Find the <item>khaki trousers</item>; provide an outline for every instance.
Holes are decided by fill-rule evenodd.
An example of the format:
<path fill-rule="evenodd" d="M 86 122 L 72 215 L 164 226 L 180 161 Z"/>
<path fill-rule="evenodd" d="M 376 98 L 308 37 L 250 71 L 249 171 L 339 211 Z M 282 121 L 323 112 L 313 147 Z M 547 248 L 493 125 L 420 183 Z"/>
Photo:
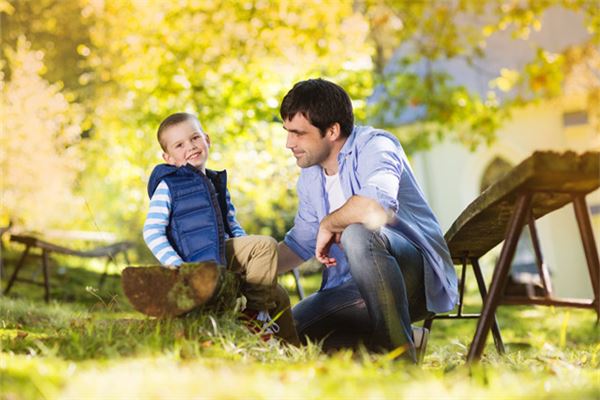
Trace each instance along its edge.
<path fill-rule="evenodd" d="M 227 269 L 239 275 L 242 280 L 241 291 L 247 300 L 247 307 L 254 310 L 268 310 L 275 307 L 275 291 L 277 271 L 277 241 L 269 236 L 249 235 L 229 239 L 225 241 Z"/>
<path fill-rule="evenodd" d="M 300 343 L 291 311 L 290 299 L 285 289 L 276 283 L 277 271 L 277 241 L 269 236 L 249 235 L 225 240 L 227 269 L 242 277 L 241 291 L 247 300 L 247 307 L 256 310 L 268 310 L 272 318 L 276 318 L 276 322 L 281 329 L 276 335 L 288 343 L 296 346 L 300 346 Z"/>
<path fill-rule="evenodd" d="M 286 290 L 280 285 L 276 285 L 274 292 L 275 307 L 269 310 L 270 315 L 274 318 L 280 329 L 276 336 L 282 339 L 289 344 L 299 347 L 301 344 L 295 325 L 291 310 L 291 306 L 289 296 Z"/>

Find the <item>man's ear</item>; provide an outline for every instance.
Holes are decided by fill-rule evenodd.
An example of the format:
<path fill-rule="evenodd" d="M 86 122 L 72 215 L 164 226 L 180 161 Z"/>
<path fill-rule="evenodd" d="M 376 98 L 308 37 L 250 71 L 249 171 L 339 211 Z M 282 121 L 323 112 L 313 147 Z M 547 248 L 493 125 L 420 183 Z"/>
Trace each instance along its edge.
<path fill-rule="evenodd" d="M 334 141 L 341 137 L 341 129 L 340 125 L 337 121 L 327 129 L 326 137 L 327 136 L 332 141 Z"/>

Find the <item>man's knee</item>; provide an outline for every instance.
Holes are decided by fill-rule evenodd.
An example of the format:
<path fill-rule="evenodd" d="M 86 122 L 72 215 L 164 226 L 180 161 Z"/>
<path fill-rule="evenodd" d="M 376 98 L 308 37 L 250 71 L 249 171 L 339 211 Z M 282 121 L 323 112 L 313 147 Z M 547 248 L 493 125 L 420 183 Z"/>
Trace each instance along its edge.
<path fill-rule="evenodd" d="M 253 253 L 255 257 L 263 257 L 265 256 L 270 257 L 274 257 L 277 253 L 277 241 L 273 238 L 269 236 L 259 235 L 252 235 L 253 245 Z"/>
<path fill-rule="evenodd" d="M 372 234 L 363 224 L 356 223 L 347 226 L 343 231 L 341 237 L 341 242 L 344 247 L 351 247 L 356 245 L 360 243 L 366 243 Z"/>
<path fill-rule="evenodd" d="M 351 224 L 345 228 L 341 236 L 341 243 L 346 254 L 350 258 L 359 256 L 373 247 L 373 242 L 375 239 L 375 246 L 378 241 L 376 241 L 374 232 L 368 229 L 362 224 Z"/>
<path fill-rule="evenodd" d="M 257 237 L 257 242 L 264 248 L 269 250 L 270 251 L 274 249 L 276 250 L 277 248 L 277 240 L 270 236 L 259 235 L 255 235 L 256 239 Z"/>

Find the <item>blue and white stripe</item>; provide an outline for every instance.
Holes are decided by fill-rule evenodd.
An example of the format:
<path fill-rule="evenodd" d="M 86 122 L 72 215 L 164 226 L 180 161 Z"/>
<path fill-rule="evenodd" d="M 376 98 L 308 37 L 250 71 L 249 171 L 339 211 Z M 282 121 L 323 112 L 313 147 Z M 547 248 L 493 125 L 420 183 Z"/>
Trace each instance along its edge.
<path fill-rule="evenodd" d="M 168 224 L 171 211 L 171 198 L 168 186 L 164 180 L 158 185 L 150 200 L 150 206 L 143 229 L 143 236 L 146 243 L 150 250 L 162 265 L 178 266 L 184 262 L 170 244 L 167 237 L 166 231 Z"/>

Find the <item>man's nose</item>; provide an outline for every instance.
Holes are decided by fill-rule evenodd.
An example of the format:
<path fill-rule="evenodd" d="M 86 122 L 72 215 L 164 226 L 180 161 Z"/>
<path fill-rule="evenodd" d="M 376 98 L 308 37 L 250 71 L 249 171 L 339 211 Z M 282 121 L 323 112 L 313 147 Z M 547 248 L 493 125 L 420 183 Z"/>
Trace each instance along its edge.
<path fill-rule="evenodd" d="M 293 139 L 293 135 L 290 133 L 288 133 L 287 136 L 286 144 L 286 148 L 291 149 L 294 147 L 295 147 L 295 143 Z"/>

